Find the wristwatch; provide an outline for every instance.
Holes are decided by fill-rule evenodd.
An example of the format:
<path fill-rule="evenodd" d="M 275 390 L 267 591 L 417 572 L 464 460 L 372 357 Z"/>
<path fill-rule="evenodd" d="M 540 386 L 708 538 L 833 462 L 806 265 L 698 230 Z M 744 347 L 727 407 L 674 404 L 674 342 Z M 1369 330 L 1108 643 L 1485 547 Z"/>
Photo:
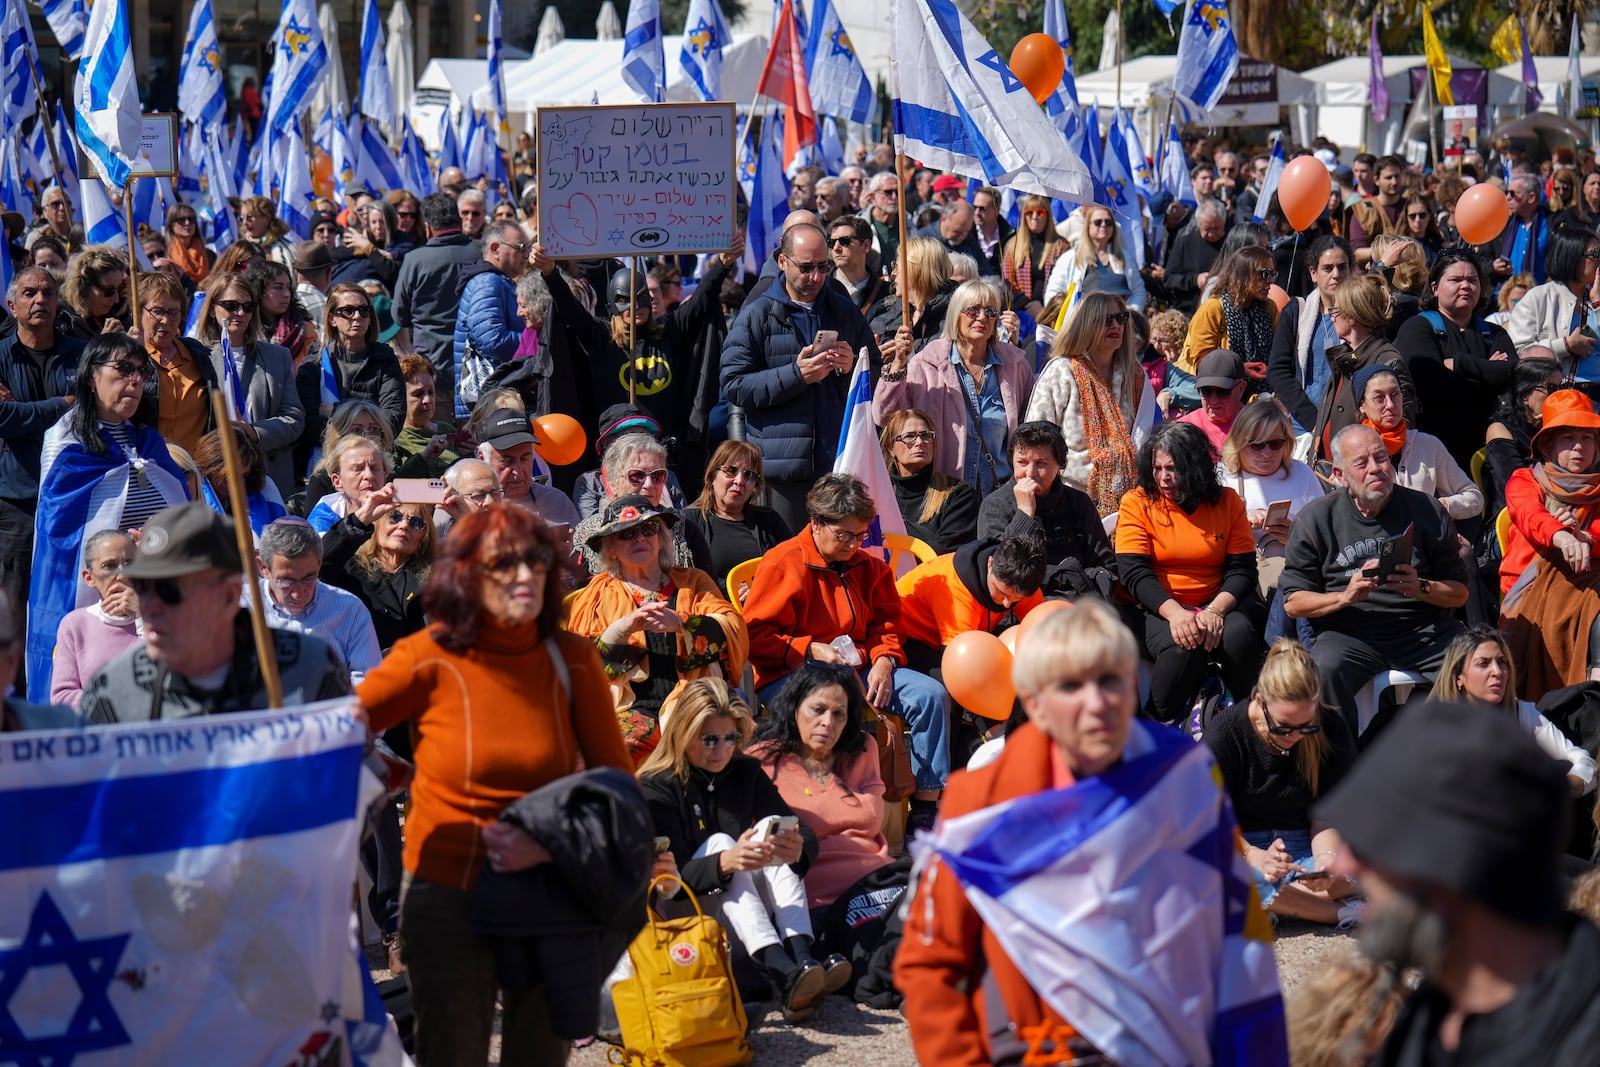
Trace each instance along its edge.
<path fill-rule="evenodd" d="M 1423 578 L 1419 578 L 1419 592 L 1418 599 L 1426 597 L 1431 594 L 1432 583 L 1428 580 Z"/>

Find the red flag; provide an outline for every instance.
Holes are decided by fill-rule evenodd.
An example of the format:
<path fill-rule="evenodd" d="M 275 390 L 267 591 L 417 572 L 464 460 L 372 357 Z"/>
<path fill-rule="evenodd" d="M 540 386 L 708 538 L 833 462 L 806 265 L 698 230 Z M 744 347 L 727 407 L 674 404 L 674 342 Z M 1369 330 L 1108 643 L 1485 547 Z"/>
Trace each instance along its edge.
<path fill-rule="evenodd" d="M 801 38 L 791 0 L 784 1 L 758 86 L 758 93 L 786 106 L 785 145 L 785 167 L 791 164 L 800 147 L 818 143 L 818 126 L 808 86 Z"/>

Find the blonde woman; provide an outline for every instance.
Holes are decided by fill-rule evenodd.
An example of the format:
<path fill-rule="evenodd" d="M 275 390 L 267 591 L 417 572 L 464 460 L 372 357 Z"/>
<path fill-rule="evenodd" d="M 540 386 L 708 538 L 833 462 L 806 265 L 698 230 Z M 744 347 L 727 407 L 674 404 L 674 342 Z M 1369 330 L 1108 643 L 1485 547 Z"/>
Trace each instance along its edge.
<path fill-rule="evenodd" d="M 1428 258 L 1424 246 L 1409 236 L 1398 234 L 1381 234 L 1374 238 L 1371 246 L 1374 263 L 1390 283 L 1391 289 L 1398 297 L 1403 294 L 1417 300 L 1426 289 L 1428 277 Z M 1414 313 L 1415 306 L 1407 308 L 1408 313 Z"/>
<path fill-rule="evenodd" d="M 288 238 L 288 224 L 278 217 L 276 204 L 272 199 L 262 196 L 253 196 L 244 199 L 240 207 L 239 220 L 245 232 L 242 236 L 255 244 L 263 254 L 293 271 L 295 267 L 295 244 Z"/>
<path fill-rule="evenodd" d="M 1049 274 L 1044 296 L 1045 304 L 1057 293 L 1069 293 L 1069 301 L 1087 293 L 1100 292 L 1115 294 L 1123 298 L 1127 305 L 1143 311 L 1147 298 L 1145 283 L 1133 261 L 1124 252 L 1118 223 L 1109 208 L 1094 204 L 1085 211 L 1084 228 L 1071 252 L 1060 257 Z"/>
<path fill-rule="evenodd" d="M 1052 209 L 1050 198 L 1030 194 L 1022 203 L 1021 212 L 1023 225 L 1005 246 L 1001 261 L 1001 278 L 1013 295 L 1013 308 L 1026 310 L 1036 321 L 1041 321 L 1045 311 L 1045 286 L 1056 264 L 1069 250 L 1068 243 L 1056 233 L 1051 222 Z"/>
<path fill-rule="evenodd" d="M 951 296 L 957 287 L 951 279 L 950 253 L 938 239 L 927 237 L 910 237 L 906 247 L 906 278 L 900 279 L 898 263 L 893 264 L 895 287 L 893 292 L 879 299 L 868 312 L 868 323 L 874 335 L 882 338 L 880 348 L 886 365 L 895 360 L 904 360 L 942 334 Z M 910 324 L 901 321 L 902 292 L 911 318 Z"/>
<path fill-rule="evenodd" d="M 1118 513 L 1121 498 L 1137 481 L 1136 456 L 1144 435 L 1135 428 L 1149 423 L 1155 404 L 1154 392 L 1134 350 L 1127 303 L 1119 296 L 1104 292 L 1088 294 L 1072 311 L 1033 390 L 1024 421 L 1047 421 L 1060 427 L 1067 444 L 1068 459 L 1060 475 L 1067 484 L 1089 495 L 1102 518 Z"/>
<path fill-rule="evenodd" d="M 97 245 L 86 248 L 70 260 L 65 282 L 61 286 L 61 306 L 68 313 L 64 332 L 69 336 L 85 340 L 106 332 L 122 332 L 129 321 L 128 299 L 131 280 L 126 261 L 120 253 L 110 247 Z"/>
<path fill-rule="evenodd" d="M 1359 921 L 1361 906 L 1344 902 L 1357 891 L 1351 880 L 1323 875 L 1340 843 L 1337 831 L 1312 821 L 1310 807 L 1340 781 L 1356 757 L 1355 741 L 1341 715 L 1323 713 L 1320 675 L 1310 653 L 1296 641 L 1284 637 L 1274 644 L 1266 657 L 1249 699 L 1224 709 L 1205 724 L 1204 739 L 1216 761 L 1246 844 L 1246 860 L 1252 869 L 1263 906 L 1270 913 L 1344 927 Z"/>
<path fill-rule="evenodd" d="M 915 407 L 892 411 L 883 423 L 879 442 L 895 488 L 896 500 L 908 534 L 926 542 L 939 554 L 951 552 L 975 539 L 981 497 L 970 483 L 953 479 L 938 469 L 934 461 L 939 435 L 929 414 Z"/>
<path fill-rule="evenodd" d="M 997 326 L 1016 317 L 1004 308 L 999 287 L 982 279 L 964 282 L 951 297 L 942 336 L 909 358 L 886 361 L 873 404 L 874 422 L 883 426 L 892 413 L 914 408 L 926 413 L 938 435 L 934 452 L 936 468 L 948 478 L 969 482 L 984 496 L 1010 477 L 1009 442 L 1031 395 L 1035 376 L 1028 358 L 1020 348 L 997 339 Z"/>

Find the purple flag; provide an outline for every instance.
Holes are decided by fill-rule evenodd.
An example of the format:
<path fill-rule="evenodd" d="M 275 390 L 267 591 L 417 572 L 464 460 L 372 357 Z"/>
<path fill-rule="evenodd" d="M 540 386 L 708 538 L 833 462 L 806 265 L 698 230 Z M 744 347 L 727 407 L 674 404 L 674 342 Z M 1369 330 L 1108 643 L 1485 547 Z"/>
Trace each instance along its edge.
<path fill-rule="evenodd" d="M 1369 89 L 1372 117 L 1375 122 L 1381 123 L 1387 120 L 1389 104 L 1389 96 L 1384 78 L 1383 61 L 1378 33 L 1378 15 L 1374 10 L 1370 34 L 1370 54 L 1371 68 Z"/>
<path fill-rule="evenodd" d="M 1521 52 L 1522 80 L 1526 88 L 1525 113 L 1532 113 L 1541 106 L 1543 97 L 1539 87 L 1539 80 L 1534 60 L 1528 42 L 1524 19 L 1518 16 L 1519 43 Z"/>

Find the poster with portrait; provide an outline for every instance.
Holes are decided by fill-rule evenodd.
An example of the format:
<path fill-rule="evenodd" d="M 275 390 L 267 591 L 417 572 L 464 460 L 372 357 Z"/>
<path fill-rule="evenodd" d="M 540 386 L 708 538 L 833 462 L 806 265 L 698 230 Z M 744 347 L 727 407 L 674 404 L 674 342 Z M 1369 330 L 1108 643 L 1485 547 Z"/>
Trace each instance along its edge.
<path fill-rule="evenodd" d="M 1442 107 L 1444 156 L 1458 160 L 1466 152 L 1476 151 L 1478 131 L 1478 109 L 1475 104 Z"/>

